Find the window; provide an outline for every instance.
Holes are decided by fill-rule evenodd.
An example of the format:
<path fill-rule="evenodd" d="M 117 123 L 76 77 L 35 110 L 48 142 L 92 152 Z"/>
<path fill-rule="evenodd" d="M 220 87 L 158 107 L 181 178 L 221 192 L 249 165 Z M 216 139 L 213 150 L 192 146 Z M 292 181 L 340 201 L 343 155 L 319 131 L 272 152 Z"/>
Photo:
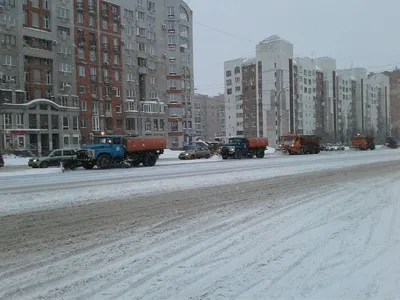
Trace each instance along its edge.
<path fill-rule="evenodd" d="M 68 73 L 72 73 L 72 68 L 71 64 L 65 63 L 60 63 L 59 67 L 59 71 L 62 72 Z"/>
<path fill-rule="evenodd" d="M 74 116 L 73 119 L 73 130 L 78 130 L 79 126 L 79 122 L 78 117 Z"/>
<path fill-rule="evenodd" d="M 96 54 L 94 50 L 91 50 L 89 54 L 91 55 L 89 55 L 90 57 L 89 56 L 90 61 L 94 61 L 92 62 L 96 61 Z"/>
<path fill-rule="evenodd" d="M 137 5 L 142 6 L 143 6 L 143 0 L 137 0 Z"/>
<path fill-rule="evenodd" d="M 139 36 L 146 37 L 146 29 L 142 27 L 139 27 L 138 25 L 137 30 L 137 35 Z"/>
<path fill-rule="evenodd" d="M 136 107 L 136 103 L 133 101 L 126 101 L 125 104 L 125 111 L 137 111 Z"/>
<path fill-rule="evenodd" d="M 227 89 L 227 94 L 232 94 L 232 89 Z"/>
<path fill-rule="evenodd" d="M 147 1 L 147 9 L 150 10 L 155 10 L 155 3 L 150 1 Z"/>
<path fill-rule="evenodd" d="M 43 15 L 43 28 L 45 29 L 49 29 L 50 27 L 50 23 L 49 16 L 45 15 L 44 17 Z"/>
<path fill-rule="evenodd" d="M 147 23 L 151 25 L 154 25 L 155 23 L 155 18 L 151 16 L 147 16 Z"/>
<path fill-rule="evenodd" d="M 134 82 L 135 80 L 135 75 L 132 73 L 127 73 L 126 76 L 126 81 L 129 82 Z"/>
<path fill-rule="evenodd" d="M 79 89 L 79 93 L 81 94 L 85 94 L 85 86 L 84 85 L 80 85 Z"/>
<path fill-rule="evenodd" d="M 58 7 L 57 10 L 58 8 L 58 17 L 66 19 L 69 19 L 70 17 L 70 10 L 66 9 L 62 7 Z"/>
<path fill-rule="evenodd" d="M 116 97 L 119 97 L 117 98 L 121 97 L 121 92 L 120 88 L 116 88 L 115 91 Z"/>
<path fill-rule="evenodd" d="M 97 116 L 93 116 L 92 119 L 92 130 L 94 131 L 98 131 L 100 130 L 99 121 L 99 117 Z"/>
<path fill-rule="evenodd" d="M 107 20 L 103 20 L 102 23 L 102 28 L 106 30 L 108 30 L 108 21 Z"/>
<path fill-rule="evenodd" d="M 168 16 L 174 16 L 175 14 L 175 7 L 171 6 L 170 6 L 166 9 L 168 9 Z"/>
<path fill-rule="evenodd" d="M 125 120 L 125 124 L 126 130 L 136 130 L 136 122 L 135 118 L 126 118 Z"/>
<path fill-rule="evenodd" d="M 173 132 L 177 132 L 179 128 L 178 123 L 179 122 L 171 122 L 170 125 L 171 123 L 170 127 L 171 125 L 171 131 Z"/>
<path fill-rule="evenodd" d="M 30 1 L 32 2 L 32 7 L 37 8 L 39 8 L 39 0 L 34 0 Z M 4 0 L 3 3 L 1 4 L 4 4 Z M 0 3 L 2 2 L 1 0 Z"/>
<path fill-rule="evenodd" d="M 226 71 L 226 77 L 230 77 L 231 75 L 231 71 Z"/>
<path fill-rule="evenodd" d="M 79 66 L 79 76 L 84 77 L 85 77 L 86 73 L 85 75 L 85 67 L 83 66 Z"/>
<path fill-rule="evenodd" d="M 144 21 L 145 17 L 145 13 L 140 11 L 136 11 L 136 16 L 137 20 Z"/>
<path fill-rule="evenodd" d="M 145 131 L 151 131 L 151 123 L 150 119 L 147 118 L 145 122 Z"/>
<path fill-rule="evenodd" d="M 150 99 L 157 99 L 158 97 L 157 98 L 157 93 L 152 91 L 150 93 Z"/>
<path fill-rule="evenodd" d="M 69 128 L 69 117 L 67 116 L 63 116 L 63 128 L 64 130 L 68 130 Z"/>
<path fill-rule="evenodd" d="M 168 30 L 175 30 L 175 21 L 168 21 Z"/>
<path fill-rule="evenodd" d="M 81 103 L 81 111 L 87 111 L 87 102 L 82 100 Z"/>
<path fill-rule="evenodd" d="M 176 89 L 176 81 L 174 80 L 169 80 L 169 88 L 174 89 Z"/>
<path fill-rule="evenodd" d="M 120 81 L 120 72 L 119 71 L 115 71 L 114 73 L 114 77 L 115 81 Z"/>
<path fill-rule="evenodd" d="M 125 18 L 133 19 L 134 17 L 134 11 L 126 9 L 125 10 Z"/>
<path fill-rule="evenodd" d="M 119 27 L 117 22 L 113 22 L 113 32 L 118 32 L 118 27 Z"/>
<path fill-rule="evenodd" d="M 156 84 L 156 80 L 155 77 L 150 77 L 150 84 Z"/>
<path fill-rule="evenodd" d="M 116 113 L 122 113 L 121 106 L 122 105 L 115 105 L 115 109 Z"/>
<path fill-rule="evenodd" d="M 240 72 L 240 67 L 236 66 L 238 67 L 235 67 L 234 72 L 235 74 L 239 74 Z"/>
<path fill-rule="evenodd" d="M 95 24 L 95 20 L 94 16 L 90 15 L 89 16 L 88 20 L 89 26 L 94 26 Z"/>
<path fill-rule="evenodd" d="M 39 13 L 33 12 L 32 12 L 31 16 L 32 26 L 38 28 L 40 27 L 40 22 Z"/>
<path fill-rule="evenodd" d="M 114 65 L 119 65 L 120 63 L 120 59 L 118 55 L 114 55 Z"/>
<path fill-rule="evenodd" d="M 12 56 L 10 55 L 5 55 L 4 60 L 4 64 L 10 66 L 12 66 Z"/>
<path fill-rule="evenodd" d="M 173 35 L 169 35 L 168 38 L 168 44 L 172 45 L 170 44 L 176 44 L 176 37 Z"/>
<path fill-rule="evenodd" d="M 149 46 L 148 51 L 148 52 L 150 55 L 154 55 L 155 53 L 154 47 L 153 46 Z"/>
<path fill-rule="evenodd" d="M 174 65 L 170 64 L 169 66 L 168 64 L 168 70 L 169 74 L 176 74 L 176 65 Z"/>
<path fill-rule="evenodd" d="M 77 13 L 77 21 L 78 23 L 83 24 L 84 22 L 84 18 L 83 13 Z"/>
<path fill-rule="evenodd" d="M 146 52 L 146 44 L 142 43 L 138 43 L 138 50 L 142 52 Z"/>
<path fill-rule="evenodd" d="M 80 125 L 81 128 L 87 128 L 87 118 L 85 117 L 83 118 L 81 118 Z"/>
<path fill-rule="evenodd" d="M 134 98 L 135 96 L 135 90 L 133 89 L 127 89 L 126 92 L 126 97 L 129 98 Z"/>

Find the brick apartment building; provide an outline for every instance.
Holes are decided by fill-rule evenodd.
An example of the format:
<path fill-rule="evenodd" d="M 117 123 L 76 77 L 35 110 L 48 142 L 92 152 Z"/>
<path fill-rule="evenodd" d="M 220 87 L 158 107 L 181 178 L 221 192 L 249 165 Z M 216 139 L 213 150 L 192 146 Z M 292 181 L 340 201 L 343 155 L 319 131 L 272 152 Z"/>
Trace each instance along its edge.
<path fill-rule="evenodd" d="M 123 77 L 123 68 L 121 34 L 121 7 L 113 3 L 99 0 L 86 1 L 80 0 L 74 0 L 74 26 L 76 67 L 77 89 L 81 109 L 80 118 L 80 128 L 83 144 L 89 140 L 91 135 L 106 134 L 124 134 L 123 99 L 122 83 Z"/>

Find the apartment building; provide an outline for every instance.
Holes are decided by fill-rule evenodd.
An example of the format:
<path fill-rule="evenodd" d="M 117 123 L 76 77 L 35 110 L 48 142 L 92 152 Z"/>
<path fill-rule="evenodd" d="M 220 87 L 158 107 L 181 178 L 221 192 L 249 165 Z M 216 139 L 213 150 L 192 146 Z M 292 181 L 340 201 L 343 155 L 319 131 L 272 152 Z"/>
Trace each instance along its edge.
<path fill-rule="evenodd" d="M 124 9 L 123 21 L 124 31 L 123 36 L 125 47 L 123 61 L 124 59 L 127 76 L 124 82 L 125 97 L 125 121 L 127 133 L 152 134 L 165 134 L 168 139 L 168 147 L 181 147 L 184 142 L 190 141 L 196 136 L 193 132 L 193 97 L 194 93 L 193 60 L 193 13 L 187 4 L 180 0 L 166 0 L 162 2 L 142 0 L 119 0 L 118 2 Z"/>
<path fill-rule="evenodd" d="M 257 106 L 257 88 L 256 90 L 257 83 L 256 60 L 255 58 L 244 61 L 242 65 L 242 107 L 243 113 L 238 116 L 243 118 L 243 135 L 250 137 L 256 137 L 258 133 L 257 130 L 257 122 L 259 118 L 257 116 L 258 111 Z"/>
<path fill-rule="evenodd" d="M 0 100 L 1 148 L 11 150 L 24 150 L 29 149 L 42 154 L 59 147 L 79 147 L 79 107 L 76 92 L 76 77 L 73 68 L 75 62 L 74 58 L 73 21 L 73 6 L 71 2 L 62 1 L 32 0 L 17 1 L 5 0 L 0 3 L 0 49 L 1 67 Z M 58 84 L 61 80 L 66 83 L 62 90 Z M 62 32 L 69 32 L 71 35 L 63 35 Z"/>
<path fill-rule="evenodd" d="M 259 110 L 260 122 L 257 122 L 259 136 L 268 137 L 270 145 L 275 148 L 279 143 L 279 138 L 282 134 L 294 131 L 294 123 L 293 72 L 293 44 L 283 39 L 278 36 L 274 35 L 262 41 L 256 45 L 257 75 L 258 84 L 257 85 L 257 106 Z"/>
<path fill-rule="evenodd" d="M 394 136 L 398 139 L 400 139 L 400 70 L 396 69 L 389 72 L 384 72 L 382 73 L 390 78 L 390 106 L 389 112 L 390 120 L 390 134 Z"/>
<path fill-rule="evenodd" d="M 315 134 L 316 128 L 316 106 L 315 99 L 317 94 L 316 85 L 317 87 L 316 80 L 318 74 L 316 69 L 318 68 L 314 59 L 307 57 L 297 58 L 295 60 L 297 66 L 298 74 L 298 96 L 299 98 L 297 110 L 300 114 L 299 119 L 297 130 L 298 133 L 309 134 Z"/>
<path fill-rule="evenodd" d="M 194 94 L 194 134 L 203 139 L 206 140 L 212 139 L 216 137 L 225 137 L 225 108 L 224 95 L 222 94 L 215 96 L 211 97 L 207 95 L 198 94 Z"/>
<path fill-rule="evenodd" d="M 243 135 L 243 112 L 242 89 L 242 68 L 244 63 L 247 59 L 241 58 L 240 58 L 224 62 L 224 72 L 225 92 L 224 90 L 225 104 L 226 124 L 225 129 L 227 137 L 234 136 L 239 136 Z"/>
<path fill-rule="evenodd" d="M 89 143 L 93 135 L 108 134 L 122 134 L 124 130 L 122 83 L 121 85 L 123 75 L 122 44 L 121 34 L 122 30 L 121 21 L 121 7 L 110 2 L 98 0 L 74 0 L 74 13 L 73 17 L 74 25 L 75 54 L 76 58 L 75 70 L 81 111 L 80 116 L 80 127 L 82 139 L 82 143 Z M 62 89 L 63 82 L 59 85 Z"/>

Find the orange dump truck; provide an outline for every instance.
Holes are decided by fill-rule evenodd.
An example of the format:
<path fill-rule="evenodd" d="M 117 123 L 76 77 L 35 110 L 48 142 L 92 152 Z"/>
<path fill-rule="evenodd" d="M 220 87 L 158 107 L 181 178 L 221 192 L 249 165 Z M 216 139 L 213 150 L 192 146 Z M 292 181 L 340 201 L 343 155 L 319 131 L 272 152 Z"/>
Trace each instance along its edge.
<path fill-rule="evenodd" d="M 318 154 L 320 151 L 320 144 L 321 138 L 315 135 L 310 135 L 292 134 L 288 133 L 280 137 L 280 147 L 282 151 L 290 155 L 297 154 Z"/>
<path fill-rule="evenodd" d="M 365 135 L 358 135 L 354 137 L 353 136 L 351 143 L 351 148 L 353 148 L 363 150 L 369 150 L 367 149 L 374 150 L 375 148 L 375 140 L 373 137 Z"/>
<path fill-rule="evenodd" d="M 253 158 L 255 156 L 258 158 L 264 158 L 265 152 L 268 146 L 268 139 L 263 137 L 255 138 L 233 137 L 229 139 L 228 143 L 224 144 L 220 147 L 220 153 L 223 159 L 233 158 L 240 159 L 245 157 L 249 158 Z"/>

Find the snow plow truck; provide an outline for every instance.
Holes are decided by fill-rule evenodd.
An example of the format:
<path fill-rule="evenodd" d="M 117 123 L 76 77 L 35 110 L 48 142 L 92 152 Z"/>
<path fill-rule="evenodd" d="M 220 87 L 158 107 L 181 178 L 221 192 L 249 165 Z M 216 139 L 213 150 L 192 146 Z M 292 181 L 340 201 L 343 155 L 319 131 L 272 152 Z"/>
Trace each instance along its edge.
<path fill-rule="evenodd" d="M 293 134 L 289 133 L 280 137 L 280 148 L 282 152 L 290 155 L 301 154 L 316 154 L 320 153 L 320 144 L 321 138 L 315 135 L 311 135 Z"/>
<path fill-rule="evenodd" d="M 359 134 L 351 139 L 351 148 L 356 149 L 362 150 L 366 150 L 370 149 L 371 150 L 375 150 L 375 141 L 373 137 L 365 135 L 361 135 Z"/>
<path fill-rule="evenodd" d="M 94 143 L 89 145 L 83 145 L 78 152 L 76 166 L 81 166 L 87 169 L 91 169 L 95 166 L 101 169 L 107 169 L 111 167 L 119 167 L 117 166 L 132 167 L 141 165 L 150 167 L 155 165 L 160 154 L 163 154 L 167 144 L 166 138 L 162 136 L 127 136 L 111 135 L 109 136 L 98 136 L 94 137 Z"/>
<path fill-rule="evenodd" d="M 252 158 L 255 156 L 258 158 L 264 158 L 265 152 L 267 148 L 268 144 L 268 138 L 253 138 L 235 137 L 229 138 L 228 143 L 220 145 L 219 153 L 223 159 L 233 158 L 237 159 L 248 158 Z"/>

